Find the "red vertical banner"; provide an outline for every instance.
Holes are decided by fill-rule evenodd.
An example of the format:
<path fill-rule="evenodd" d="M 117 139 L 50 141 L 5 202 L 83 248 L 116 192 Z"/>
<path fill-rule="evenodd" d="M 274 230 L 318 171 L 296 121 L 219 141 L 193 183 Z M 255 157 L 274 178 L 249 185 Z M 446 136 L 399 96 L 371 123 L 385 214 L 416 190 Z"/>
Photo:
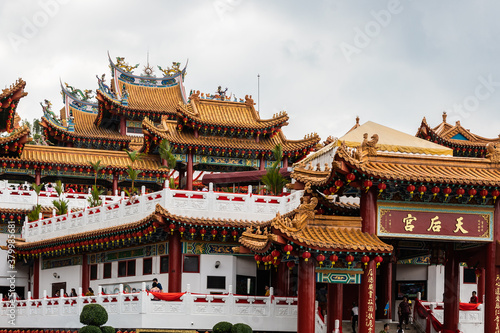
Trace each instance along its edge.
<path fill-rule="evenodd" d="M 361 283 L 360 290 L 359 315 L 359 333 L 375 333 L 375 304 L 376 284 L 375 286 L 376 278 L 376 265 L 372 259 L 367 265 L 364 272 Z"/>
<path fill-rule="evenodd" d="M 494 314 L 495 332 L 500 332 L 500 275 L 498 271 L 498 269 L 495 275 L 495 286 L 494 291 L 495 299 Z"/>

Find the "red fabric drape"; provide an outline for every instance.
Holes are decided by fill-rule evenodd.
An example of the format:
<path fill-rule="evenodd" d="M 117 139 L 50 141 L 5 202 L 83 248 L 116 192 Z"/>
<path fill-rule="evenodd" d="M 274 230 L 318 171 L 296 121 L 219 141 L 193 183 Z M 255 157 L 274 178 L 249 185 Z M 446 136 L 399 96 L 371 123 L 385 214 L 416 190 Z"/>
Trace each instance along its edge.
<path fill-rule="evenodd" d="M 148 291 L 148 294 L 151 294 L 157 298 L 161 300 L 168 301 L 179 301 L 181 296 L 182 297 L 185 293 L 184 292 L 178 293 L 168 293 L 156 292 Z"/>
<path fill-rule="evenodd" d="M 459 303 L 459 310 L 464 311 L 470 311 L 477 310 L 477 307 L 482 303 Z"/>

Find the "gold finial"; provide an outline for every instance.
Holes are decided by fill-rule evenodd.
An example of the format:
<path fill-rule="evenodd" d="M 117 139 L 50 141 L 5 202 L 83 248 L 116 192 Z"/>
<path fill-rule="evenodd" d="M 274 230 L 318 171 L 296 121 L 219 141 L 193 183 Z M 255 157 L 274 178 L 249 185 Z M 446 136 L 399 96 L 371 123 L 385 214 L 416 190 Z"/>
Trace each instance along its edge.
<path fill-rule="evenodd" d="M 356 125 L 360 125 L 359 124 L 360 117 L 358 116 L 356 116 Z"/>
<path fill-rule="evenodd" d="M 442 117 L 444 123 L 446 123 L 447 118 L 447 114 L 446 111 L 444 111 Z"/>

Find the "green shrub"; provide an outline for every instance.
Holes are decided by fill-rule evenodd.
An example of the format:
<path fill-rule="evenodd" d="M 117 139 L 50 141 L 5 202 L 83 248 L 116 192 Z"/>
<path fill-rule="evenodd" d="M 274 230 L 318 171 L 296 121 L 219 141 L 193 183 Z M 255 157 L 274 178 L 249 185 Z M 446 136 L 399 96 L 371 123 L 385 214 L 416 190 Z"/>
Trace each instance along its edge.
<path fill-rule="evenodd" d="M 80 322 L 85 325 L 89 325 L 100 326 L 104 325 L 108 320 L 108 316 L 107 312 L 104 307 L 98 304 L 88 304 L 84 306 L 80 315 Z"/>
<path fill-rule="evenodd" d="M 233 325 L 231 331 L 231 333 L 253 333 L 253 331 L 251 327 L 249 325 L 241 323 L 236 323 L 238 324 Z"/>
<path fill-rule="evenodd" d="M 103 333 L 115 333 L 115 328 L 111 326 L 101 326 L 100 328 L 102 332 Z"/>
<path fill-rule="evenodd" d="M 233 331 L 231 331 L 233 326 L 232 324 L 228 322 L 223 321 L 218 323 L 213 327 L 213 333 L 230 333 Z"/>
<path fill-rule="evenodd" d="M 83 327 L 79 330 L 79 333 L 102 333 L 100 328 L 97 326 L 92 325 L 88 325 Z"/>

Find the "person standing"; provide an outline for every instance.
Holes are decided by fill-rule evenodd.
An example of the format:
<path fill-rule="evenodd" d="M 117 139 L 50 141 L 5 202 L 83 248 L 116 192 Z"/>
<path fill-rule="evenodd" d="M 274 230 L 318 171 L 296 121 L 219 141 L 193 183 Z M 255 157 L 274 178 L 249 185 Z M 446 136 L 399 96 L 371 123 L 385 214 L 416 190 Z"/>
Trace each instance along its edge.
<path fill-rule="evenodd" d="M 389 324 L 385 324 L 384 327 L 384 329 L 378 333 L 385 333 L 389 332 Z"/>
<path fill-rule="evenodd" d="M 473 290 L 472 295 L 470 299 L 470 302 L 468 303 L 474 303 L 474 304 L 478 303 L 478 299 L 476 291 L 474 291 Z"/>
<path fill-rule="evenodd" d="M 406 327 L 408 330 L 407 326 L 409 322 L 409 316 L 411 312 L 411 306 L 408 301 L 408 297 L 406 295 L 403 297 L 403 301 L 399 304 L 398 310 L 399 320 L 399 324 L 402 329 L 403 325 L 403 321 L 405 323 Z"/>
<path fill-rule="evenodd" d="M 353 333 L 356 333 L 356 329 L 358 325 L 358 320 L 359 310 L 357 305 L 356 302 L 353 302 L 352 306 L 351 315 L 352 329 Z"/>

